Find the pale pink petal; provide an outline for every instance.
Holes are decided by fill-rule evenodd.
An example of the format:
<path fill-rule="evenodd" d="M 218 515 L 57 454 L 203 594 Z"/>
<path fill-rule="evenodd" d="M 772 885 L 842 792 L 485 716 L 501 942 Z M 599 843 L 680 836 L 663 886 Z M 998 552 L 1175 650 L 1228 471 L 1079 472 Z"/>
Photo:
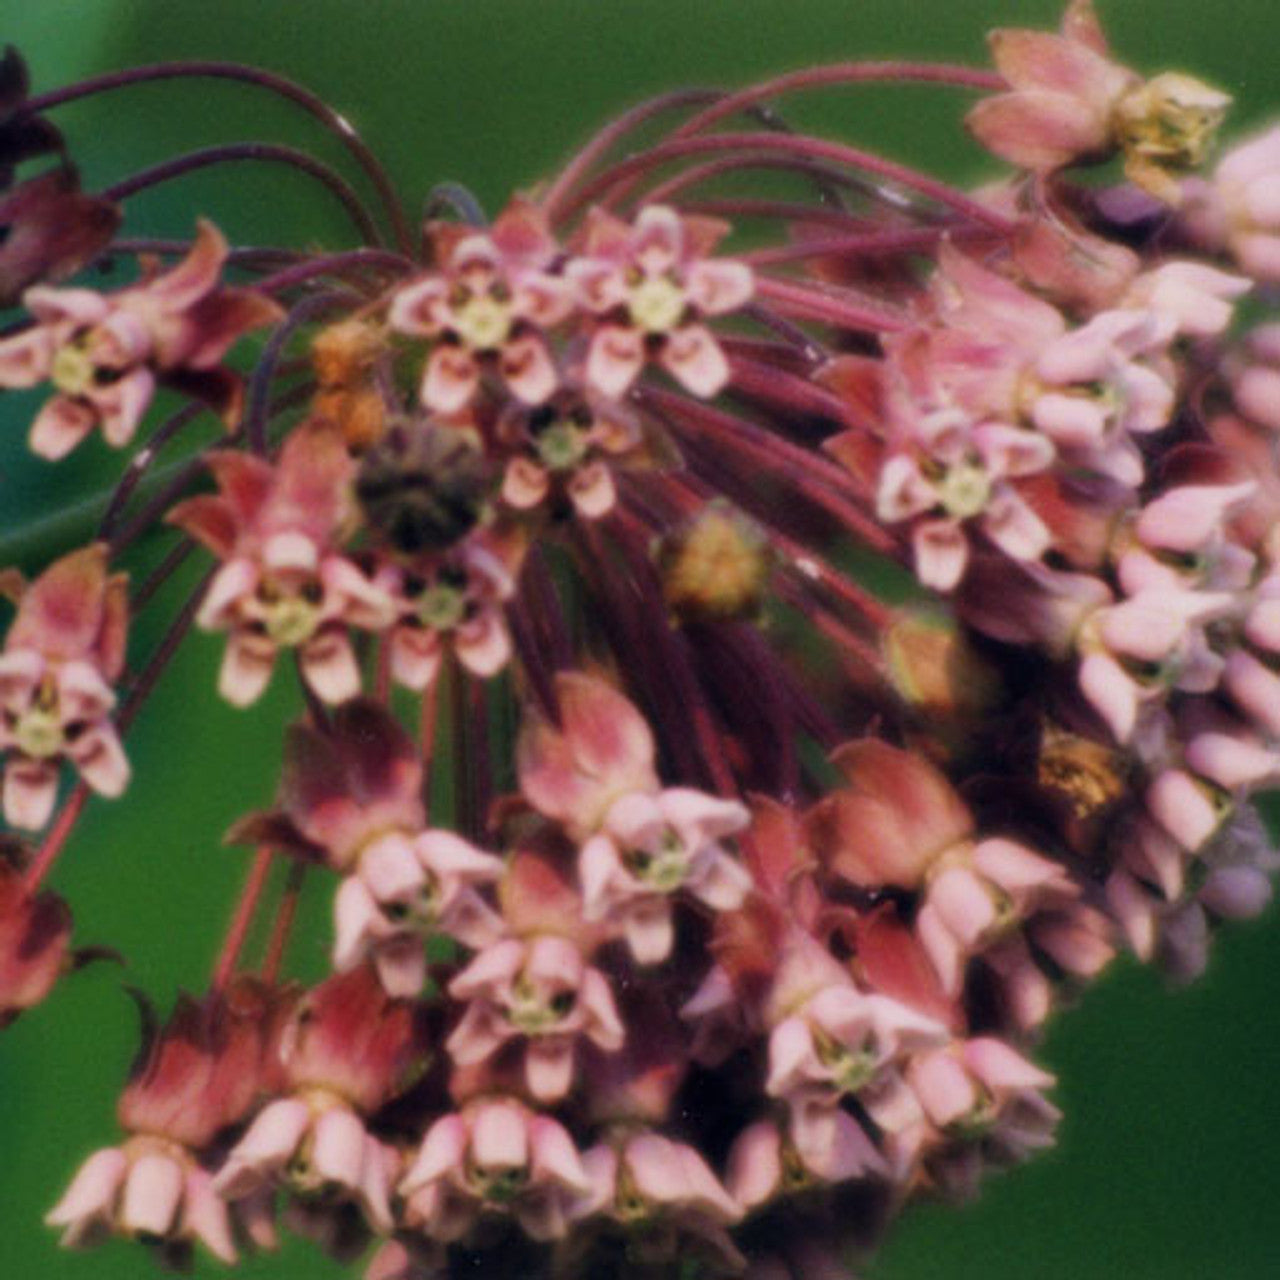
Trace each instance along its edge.
<path fill-rule="evenodd" d="M 55 761 L 37 761 L 22 757 L 11 757 L 5 768 L 3 788 L 3 806 L 5 819 L 11 826 L 33 831 L 44 827 L 51 817 L 57 798 L 58 769 Z"/>
<path fill-rule="evenodd" d="M 968 1041 L 963 1047 L 964 1063 L 990 1091 L 996 1092 L 1010 1090 L 1036 1090 L 1052 1087 L 1056 1077 L 1044 1071 L 1022 1056 L 1001 1040 L 991 1037 L 979 1037 Z"/>
<path fill-rule="evenodd" d="M 958 585 L 968 564 L 969 552 L 967 539 L 959 520 L 923 520 L 913 531 L 912 536 L 915 570 L 922 584 L 940 592 L 949 592 Z"/>
<path fill-rule="evenodd" d="M 416 998 L 421 994 L 427 978 L 427 966 L 423 940 L 415 934 L 401 934 L 376 943 L 373 959 L 380 985 L 391 998 Z"/>
<path fill-rule="evenodd" d="M 123 447 L 132 439 L 154 395 L 155 389 L 155 378 L 147 369 L 136 369 L 112 385 L 110 397 L 100 395 L 95 398 L 101 417 L 102 432 L 107 443 L 116 448 Z"/>
<path fill-rule="evenodd" d="M 531 1122 L 524 1111 L 515 1104 L 500 1101 L 482 1103 L 476 1108 L 471 1121 L 471 1152 L 476 1165 L 484 1170 L 521 1169 L 531 1164 L 529 1145 Z M 587 1190 L 584 1176 L 582 1190 Z M 553 1122 L 548 1122 L 555 1128 L 560 1128 Z"/>
<path fill-rule="evenodd" d="M 225 1264 L 234 1265 L 238 1260 L 230 1214 L 226 1202 L 213 1192 L 211 1176 L 201 1168 L 193 1168 L 187 1171 L 181 1230 L 198 1238 L 212 1254 Z"/>
<path fill-rule="evenodd" d="M 298 653 L 302 673 L 308 685 L 322 701 L 334 706 L 358 695 L 361 689 L 361 673 L 351 642 L 344 628 L 326 627 L 304 644 Z"/>
<path fill-rule="evenodd" d="M 33 422 L 29 436 L 29 445 L 33 452 L 50 461 L 58 461 L 71 452 L 89 433 L 99 420 L 99 414 L 92 406 L 59 394 L 46 403 Z"/>
<path fill-rule="evenodd" d="M 266 637 L 237 630 L 229 637 L 219 673 L 218 692 L 235 707 L 248 707 L 264 693 L 272 675 L 276 652 L 276 645 Z"/>
<path fill-rule="evenodd" d="M 991 892 L 973 872 L 962 866 L 943 871 L 930 884 L 927 898 L 929 905 L 939 916 L 949 931 L 964 947 L 972 948 L 997 919 L 997 908 Z"/>
<path fill-rule="evenodd" d="M 1146 961 L 1153 955 L 1156 941 L 1156 924 L 1152 897 L 1133 877 L 1122 871 L 1117 871 L 1107 880 L 1106 893 L 1108 906 L 1120 925 L 1130 946 L 1139 959 Z"/>
<path fill-rule="evenodd" d="M 445 1042 L 445 1048 L 459 1066 L 472 1066 L 485 1061 L 517 1033 L 498 1010 L 482 998 L 472 1002 Z"/>
<path fill-rule="evenodd" d="M 685 274 L 684 286 L 689 302 L 705 315 L 723 314 L 739 309 L 749 301 L 754 291 L 754 277 L 750 267 L 740 261 L 722 260 L 700 261 L 691 264 Z"/>
<path fill-rule="evenodd" d="M 896 522 L 927 511 L 939 504 L 938 494 L 934 486 L 924 477 L 917 462 L 906 454 L 895 454 L 886 459 L 881 468 L 877 488 L 877 514 L 881 520 Z"/>
<path fill-rule="evenodd" d="M 542 404 L 554 393 L 559 381 L 554 362 L 544 340 L 538 335 L 531 334 L 508 341 L 502 350 L 500 364 L 502 375 L 511 392 L 525 404 L 533 405 Z"/>
<path fill-rule="evenodd" d="M 115 1206 L 128 1166 L 127 1157 L 117 1148 L 106 1148 L 93 1153 L 81 1166 L 61 1199 L 44 1217 L 46 1225 L 67 1228 L 62 1239 L 62 1244 L 73 1247 L 88 1235 L 95 1225 L 110 1221 L 114 1216 Z"/>
<path fill-rule="evenodd" d="M 474 356 L 463 348 L 448 344 L 436 346 L 429 359 L 420 392 L 423 405 L 442 414 L 453 414 L 464 408 L 470 401 L 479 387 L 480 373 L 479 366 Z"/>
<path fill-rule="evenodd" d="M 1280 677 L 1254 656 L 1239 648 L 1228 657 L 1223 673 L 1223 683 L 1232 700 L 1264 730 L 1273 735 L 1280 735 Z"/>
<path fill-rule="evenodd" d="M 769 1067 L 764 1091 L 775 1098 L 784 1096 L 811 1074 L 817 1064 L 813 1040 L 807 1021 L 801 1017 L 789 1017 L 778 1024 L 771 1033 L 769 1041 Z"/>
<path fill-rule="evenodd" d="M 577 1148 L 568 1132 L 561 1124 L 547 1116 L 535 1115 L 528 1120 L 530 1152 L 529 1161 L 533 1178 L 549 1179 L 579 1195 L 588 1194 L 591 1188 L 591 1182 Z"/>
<path fill-rule="evenodd" d="M 1114 658 L 1103 652 L 1087 654 L 1081 663 L 1078 677 L 1082 693 L 1107 724 L 1117 740 L 1122 743 L 1128 740 L 1136 724 L 1139 694 L 1137 685 Z"/>
<path fill-rule="evenodd" d="M 1248 740 L 1238 734 L 1206 732 L 1196 735 L 1186 748 L 1185 759 L 1191 769 L 1228 790 L 1251 787 L 1280 773 L 1280 754 L 1255 740 Z"/>
<path fill-rule="evenodd" d="M 57 345 L 51 330 L 47 326 L 39 325 L 0 342 L 0 387 L 11 389 L 24 389 L 33 387 L 48 378 Z"/>
<path fill-rule="evenodd" d="M 1101 441 L 1107 430 L 1107 412 L 1099 402 L 1087 396 L 1052 392 L 1045 392 L 1036 398 L 1030 412 L 1035 425 L 1055 442 L 1066 447 L 1091 445 Z"/>
<path fill-rule="evenodd" d="M 1164 829 L 1190 851 L 1195 851 L 1205 844 L 1217 829 L 1222 816 L 1205 789 L 1182 770 L 1166 769 L 1160 773 L 1147 789 L 1145 800 L 1149 810 Z"/>
<path fill-rule="evenodd" d="M 259 581 L 260 571 L 257 565 L 249 559 L 238 557 L 228 561 L 217 570 L 201 602 L 196 620 L 201 629 L 214 630 L 233 625 L 240 602 L 253 594 Z"/>
<path fill-rule="evenodd" d="M 497 608 L 484 609 L 474 620 L 465 624 L 455 632 L 454 646 L 459 662 L 475 675 L 485 678 L 493 676 L 508 664 L 512 651 L 512 642 L 501 613 Z"/>
<path fill-rule="evenodd" d="M 918 1058 L 912 1063 L 909 1073 L 910 1083 L 931 1121 L 939 1127 L 946 1127 L 972 1111 L 979 1099 L 973 1080 L 962 1064 L 949 1052 L 941 1051 Z"/>
<path fill-rule="evenodd" d="M 728 1159 L 726 1182 L 729 1193 L 737 1204 L 749 1211 L 771 1199 L 781 1182 L 783 1176 L 781 1135 L 773 1121 L 761 1121 L 747 1127 L 737 1136 Z"/>
<path fill-rule="evenodd" d="M 639 374 L 644 364 L 644 347 L 642 334 L 619 326 L 605 325 L 598 330 L 591 340 L 586 361 L 585 376 L 588 383 L 607 397 L 619 399 L 627 392 Z"/>
<path fill-rule="evenodd" d="M 730 378 L 730 367 L 722 349 L 710 331 L 702 325 L 686 325 L 669 334 L 662 346 L 658 358 L 661 365 L 687 390 L 696 396 L 707 399 L 716 395 L 727 385 Z"/>
<path fill-rule="evenodd" d="M 598 968 L 588 968 L 583 975 L 579 992 L 579 1006 L 585 1015 L 584 1034 L 601 1049 L 610 1052 L 620 1049 L 625 1042 L 626 1032 L 615 1003 L 612 990 L 606 977 Z"/>
<path fill-rule="evenodd" d="M 84 730 L 67 748 L 68 758 L 76 765 L 85 781 L 96 793 L 112 798 L 118 798 L 127 787 L 131 774 L 130 767 L 115 729 L 110 724 L 102 723 Z"/>
<path fill-rule="evenodd" d="M 229 1155 L 227 1162 L 215 1177 L 213 1187 L 215 1193 L 229 1200 L 237 1200 L 254 1192 L 286 1165 L 297 1149 L 312 1122 L 311 1109 L 302 1100 L 286 1098 L 271 1102 L 259 1115 Z"/>
<path fill-rule="evenodd" d="M 502 493 L 503 500 L 518 510 L 528 510 L 534 508 L 546 498 L 550 485 L 549 475 L 546 469 L 527 458 L 515 457 L 508 462 L 503 478 Z"/>
<path fill-rule="evenodd" d="M 544 1037 L 530 1039 L 525 1052 L 525 1079 L 530 1092 L 537 1101 L 546 1105 L 554 1104 L 565 1097 L 572 1086 L 576 1059 L 573 1041 L 566 1037 Z"/>
<path fill-rule="evenodd" d="M 413 844 L 408 837 L 400 833 L 392 833 L 377 839 L 365 848 L 360 858 L 359 874 L 375 900 L 382 903 L 407 901 L 416 897 L 426 885 L 426 877 Z"/>
<path fill-rule="evenodd" d="M 992 497 L 982 518 L 982 529 L 990 540 L 1012 559 L 1023 561 L 1037 561 L 1051 545 L 1052 539 L 1049 529 L 1021 497 L 1013 489 L 1004 489 Z"/>
<path fill-rule="evenodd" d="M 401 1194 L 406 1196 L 457 1171 L 463 1164 L 470 1139 L 467 1124 L 460 1115 L 447 1115 L 436 1121 L 426 1133 L 417 1157 L 401 1181 L 400 1188 Z M 523 1124 L 517 1112 L 515 1123 Z"/>
<path fill-rule="evenodd" d="M 311 1162 L 315 1172 L 323 1182 L 336 1184 L 353 1192 L 360 1184 L 365 1158 L 365 1147 L 368 1136 L 360 1119 L 344 1107 L 332 1107 L 324 1112 L 315 1122 L 313 1129 Z"/>
<path fill-rule="evenodd" d="M 127 1175 L 119 1215 L 119 1224 L 125 1232 L 160 1238 L 168 1237 L 175 1227 L 183 1196 L 185 1179 L 182 1167 L 173 1159 L 165 1155 L 145 1153 L 134 1159 Z"/>
<path fill-rule="evenodd" d="M 642 965 L 658 964 L 669 955 L 674 941 L 674 928 L 671 903 L 666 896 L 654 895 L 629 904 L 622 922 L 627 942 L 636 961 Z"/>
<path fill-rule="evenodd" d="M 392 678 L 398 683 L 416 692 L 422 692 L 436 680 L 443 658 L 443 648 L 439 634 L 435 631 L 402 626 L 394 628 L 390 637 L 390 666 Z"/>
<path fill-rule="evenodd" d="M 697 898 L 715 911 L 733 911 L 742 906 L 754 884 L 751 874 L 741 863 L 719 848 L 712 847 L 703 851 L 695 860 L 685 881 L 685 887 Z"/>
<path fill-rule="evenodd" d="M 570 499 L 577 513 L 585 519 L 599 519 L 614 508 L 617 498 L 616 487 L 609 467 L 604 462 L 596 461 L 581 467 L 570 478 L 567 488 Z"/>
<path fill-rule="evenodd" d="M 334 899 L 335 939 L 332 957 L 333 967 L 342 973 L 354 967 L 366 956 L 371 941 L 387 935 L 388 925 L 366 884 L 358 876 L 346 876 L 340 885 Z"/>
<path fill-rule="evenodd" d="M 526 960 L 526 944 L 518 939 L 509 938 L 496 943 L 474 957 L 468 966 L 453 978 L 449 985 L 449 994 L 457 1000 L 469 1000 L 511 983 L 519 973 Z"/>

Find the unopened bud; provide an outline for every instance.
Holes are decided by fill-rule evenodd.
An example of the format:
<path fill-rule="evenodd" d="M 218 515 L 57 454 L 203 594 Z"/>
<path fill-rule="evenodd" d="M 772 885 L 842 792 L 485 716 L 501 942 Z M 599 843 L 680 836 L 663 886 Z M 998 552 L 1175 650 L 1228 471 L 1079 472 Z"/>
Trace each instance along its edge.
<path fill-rule="evenodd" d="M 671 532 L 660 541 L 656 554 L 666 600 L 674 615 L 682 622 L 753 618 L 761 609 L 773 559 L 767 537 L 761 527 L 727 503 L 714 500 L 681 529 Z"/>
<path fill-rule="evenodd" d="M 895 689 L 908 703 L 930 717 L 979 716 L 1000 701 L 1002 687 L 996 670 L 980 656 L 953 618 L 933 610 L 901 612 L 885 635 L 884 650 L 888 673 Z"/>

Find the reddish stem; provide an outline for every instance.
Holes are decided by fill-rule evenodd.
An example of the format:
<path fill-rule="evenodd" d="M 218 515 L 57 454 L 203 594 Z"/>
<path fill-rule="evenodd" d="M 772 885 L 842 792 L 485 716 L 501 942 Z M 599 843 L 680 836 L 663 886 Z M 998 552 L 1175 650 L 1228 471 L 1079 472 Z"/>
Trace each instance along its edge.
<path fill-rule="evenodd" d="M 912 326 L 905 317 L 867 305 L 860 305 L 856 296 L 844 290 L 838 297 L 832 290 L 823 290 L 769 277 L 757 276 L 755 282 L 756 295 L 769 299 L 783 314 L 841 327 L 859 332 L 900 332 Z"/>
<path fill-rule="evenodd" d="M 588 204 L 624 180 L 663 163 L 693 155 L 735 153 L 758 151 L 793 155 L 812 160 L 825 160 L 859 169 L 918 192 L 968 218 L 1005 236 L 1014 230 L 1014 222 L 953 187 L 917 170 L 856 147 L 811 137 L 763 132 L 722 134 L 672 139 L 622 160 L 599 175 L 577 193 L 564 213 L 572 213 Z"/>
<path fill-rule="evenodd" d="M 274 856 L 274 850 L 268 846 L 260 846 L 256 852 L 217 960 L 211 985 L 213 991 L 223 990 L 232 978 L 265 885 Z"/>
<path fill-rule="evenodd" d="M 75 787 L 44 840 L 24 876 L 24 886 L 29 893 L 34 893 L 62 851 L 81 813 L 89 795 L 89 788 L 81 781 Z"/>
<path fill-rule="evenodd" d="M 296 913 L 301 890 L 306 876 L 307 864 L 295 860 L 290 863 L 287 879 L 282 893 L 261 969 L 261 979 L 268 984 L 274 984 L 278 976 Z"/>
<path fill-rule="evenodd" d="M 983 91 L 998 91 L 1007 88 L 1005 80 L 997 73 L 956 65 L 906 61 L 840 63 L 809 68 L 777 76 L 731 94 L 688 119 L 674 132 L 673 137 L 684 137 L 703 131 L 729 116 L 766 99 L 785 93 L 844 84 L 887 83 L 929 83 Z"/>

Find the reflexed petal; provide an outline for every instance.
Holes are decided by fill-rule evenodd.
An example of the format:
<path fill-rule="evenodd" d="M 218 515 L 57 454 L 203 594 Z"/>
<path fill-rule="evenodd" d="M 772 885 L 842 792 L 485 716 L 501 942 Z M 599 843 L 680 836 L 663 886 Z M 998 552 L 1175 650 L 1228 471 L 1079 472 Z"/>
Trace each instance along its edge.
<path fill-rule="evenodd" d="M 783 1177 L 781 1136 L 775 1123 L 766 1120 L 750 1125 L 739 1134 L 730 1152 L 726 1181 L 729 1193 L 737 1204 L 748 1210 L 755 1208 L 771 1198 L 781 1183 Z"/>
<path fill-rule="evenodd" d="M 694 262 L 686 271 L 685 288 L 688 300 L 704 314 L 718 315 L 739 309 L 749 301 L 754 291 L 754 278 L 751 268 L 744 263 L 728 260 Z"/>
<path fill-rule="evenodd" d="M 969 559 L 968 541 L 960 522 L 955 520 L 926 520 L 917 525 L 912 534 L 915 570 L 922 584 L 940 592 L 949 592 L 957 586 L 964 575 Z"/>
<path fill-rule="evenodd" d="M 400 1184 L 401 1194 L 407 1196 L 457 1170 L 462 1166 L 470 1139 L 467 1124 L 460 1115 L 448 1115 L 436 1121 L 426 1133 L 417 1157 Z"/>
<path fill-rule="evenodd" d="M 422 403 L 428 408 L 444 414 L 457 413 L 469 403 L 479 386 L 480 370 L 475 357 L 463 348 L 448 344 L 441 344 L 435 348 L 429 359 L 420 392 Z"/>
<path fill-rule="evenodd" d="M 484 678 L 492 676 L 506 666 L 511 657 L 512 647 L 511 639 L 501 612 L 496 607 L 485 610 L 472 621 L 465 624 L 455 632 L 454 646 L 459 662 L 474 674 Z"/>
<path fill-rule="evenodd" d="M 63 1245 L 74 1246 L 86 1237 L 92 1228 L 113 1218 L 116 1201 L 128 1167 L 127 1157 L 117 1148 L 107 1148 L 95 1152 L 80 1167 L 67 1190 L 59 1201 L 45 1216 L 44 1222 L 51 1226 L 67 1228 L 62 1239 Z"/>
<path fill-rule="evenodd" d="M 236 1200 L 250 1194 L 267 1182 L 290 1160 L 312 1123 L 311 1109 L 301 1099 L 285 1098 L 270 1103 L 257 1117 L 228 1157 L 227 1162 L 215 1177 L 212 1187 L 217 1194 L 227 1199 Z"/>
<path fill-rule="evenodd" d="M 528 335 L 507 341 L 501 352 L 500 365 L 503 378 L 514 395 L 525 404 L 534 405 L 542 404 L 554 393 L 559 381 L 554 362 L 544 340 L 538 335 Z"/>
<path fill-rule="evenodd" d="M 173 1158 L 158 1154 L 143 1154 L 134 1159 L 126 1178 L 119 1216 L 120 1227 L 126 1232 L 161 1238 L 168 1237 L 175 1227 L 183 1196 L 185 1179 L 182 1167 Z"/>

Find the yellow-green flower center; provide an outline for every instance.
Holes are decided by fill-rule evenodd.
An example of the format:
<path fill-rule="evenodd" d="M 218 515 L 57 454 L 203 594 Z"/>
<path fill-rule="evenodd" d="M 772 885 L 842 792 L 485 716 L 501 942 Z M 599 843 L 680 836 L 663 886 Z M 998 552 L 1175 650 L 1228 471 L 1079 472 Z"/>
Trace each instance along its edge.
<path fill-rule="evenodd" d="M 445 631 L 454 629 L 464 620 L 466 604 L 465 594 L 457 587 L 445 582 L 425 589 L 417 601 L 417 612 L 419 619 L 424 626 L 434 631 Z"/>
<path fill-rule="evenodd" d="M 62 723 L 56 705 L 48 706 L 37 704 L 19 718 L 13 729 L 14 737 L 19 750 L 30 758 L 46 759 L 57 755 L 64 749 L 65 739 Z"/>
<path fill-rule="evenodd" d="M 938 495 L 943 506 L 950 515 L 962 519 L 975 516 L 985 509 L 991 494 L 991 480 L 979 459 L 967 458 L 947 470 L 938 487 Z"/>
<path fill-rule="evenodd" d="M 628 301 L 628 309 L 631 320 L 636 327 L 649 334 L 660 334 L 668 332 L 679 324 L 686 310 L 684 290 L 668 276 L 656 276 L 646 278 L 631 289 Z"/>
<path fill-rule="evenodd" d="M 510 303 L 495 298 L 490 291 L 476 294 L 454 310 L 453 327 L 458 336 L 473 350 L 488 351 L 501 347 L 510 335 L 513 321 Z"/>
<path fill-rule="evenodd" d="M 82 396 L 91 389 L 95 382 L 96 367 L 87 349 L 87 341 L 83 338 L 78 338 L 61 346 L 53 357 L 50 375 L 53 385 L 62 393 L 72 396 Z"/>
<path fill-rule="evenodd" d="M 577 425 L 567 419 L 559 419 L 546 428 L 537 436 L 537 449 L 540 460 L 550 471 L 570 471 L 584 458 L 588 447 L 585 434 Z"/>

